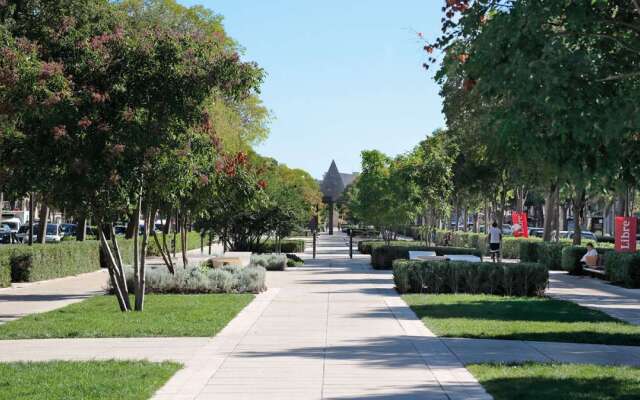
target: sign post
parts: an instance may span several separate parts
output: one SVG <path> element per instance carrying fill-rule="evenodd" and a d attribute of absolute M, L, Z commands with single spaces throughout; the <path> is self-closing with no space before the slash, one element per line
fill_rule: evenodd
<path fill-rule="evenodd" d="M 314 215 L 311 219 L 309 223 L 309 227 L 312 232 L 313 238 L 313 259 L 316 259 L 316 250 L 317 236 L 318 216 Z"/>
<path fill-rule="evenodd" d="M 349 236 L 349 253 L 350 259 L 353 259 L 353 231 L 350 227 L 348 230 Z"/>
<path fill-rule="evenodd" d="M 615 220 L 615 251 L 622 253 L 631 253 L 636 252 L 636 248 L 637 242 L 636 243 L 637 227 L 637 217 L 632 217 L 618 216 Z"/>

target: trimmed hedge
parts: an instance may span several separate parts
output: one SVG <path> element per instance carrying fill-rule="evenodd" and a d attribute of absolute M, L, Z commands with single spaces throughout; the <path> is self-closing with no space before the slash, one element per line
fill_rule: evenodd
<path fill-rule="evenodd" d="M 32 246 L 20 245 L 10 245 L 0 247 L 0 270 L 6 270 L 8 264 L 10 269 L 12 282 L 32 282 L 70 276 L 95 271 L 100 269 L 97 241 L 75 242 L 71 241 L 54 244 L 37 244 Z"/>
<path fill-rule="evenodd" d="M 281 240 L 281 253 L 303 253 L 305 249 L 305 241 L 303 240 L 291 239 Z M 277 249 L 276 242 L 273 240 L 268 240 L 261 244 L 258 249 L 255 250 L 255 252 L 260 253 L 275 253 Z"/>
<path fill-rule="evenodd" d="M 362 254 L 372 254 L 373 248 L 385 246 L 385 242 L 382 240 L 367 240 L 358 242 L 358 251 Z M 390 245 L 395 246 L 425 246 L 425 243 L 422 241 L 406 241 L 401 240 L 397 241 L 389 241 Z"/>
<path fill-rule="evenodd" d="M 640 254 L 636 253 L 622 253 L 608 252 L 605 258 L 605 267 L 608 279 L 615 283 L 623 285 L 630 288 L 640 288 Z"/>
<path fill-rule="evenodd" d="M 409 251 L 434 251 L 436 255 L 441 256 L 446 254 L 451 255 L 474 255 L 482 258 L 482 253 L 477 250 L 467 248 L 445 247 L 439 247 L 417 246 L 411 242 L 406 242 L 410 244 L 406 245 L 384 246 L 374 247 L 371 256 L 371 265 L 376 269 L 388 269 L 392 268 L 393 262 L 399 259 L 409 259 Z"/>
<path fill-rule="evenodd" d="M 520 241 L 519 245 L 520 249 L 520 262 L 536 262 L 545 266 L 550 270 L 562 270 L 562 248 L 567 247 L 567 243 L 561 242 L 557 243 L 553 243 L 537 241 Z"/>
<path fill-rule="evenodd" d="M 533 263 L 521 263 L 515 264 L 436 261 L 410 261 L 398 260 L 393 263 L 394 282 L 399 293 L 453 293 L 490 294 L 512 296 L 527 296 L 542 295 L 548 283 L 549 274 L 547 269 L 542 265 Z"/>
<path fill-rule="evenodd" d="M 4 254 L 0 251 L 0 287 L 9 287 L 11 284 L 11 271 L 10 258 L 9 254 Z"/>

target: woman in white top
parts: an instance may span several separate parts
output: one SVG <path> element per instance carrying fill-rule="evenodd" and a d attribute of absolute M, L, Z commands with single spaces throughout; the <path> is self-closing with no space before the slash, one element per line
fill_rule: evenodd
<path fill-rule="evenodd" d="M 584 264 L 587 264 L 587 258 L 596 256 L 595 257 L 599 256 L 597 251 L 594 247 L 592 243 L 588 243 L 587 246 L 587 251 L 583 256 L 580 261 Z"/>

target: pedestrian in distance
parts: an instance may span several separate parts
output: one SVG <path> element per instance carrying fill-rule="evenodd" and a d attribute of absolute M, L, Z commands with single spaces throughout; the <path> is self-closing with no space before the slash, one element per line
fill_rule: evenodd
<path fill-rule="evenodd" d="M 490 254 L 491 256 L 492 262 L 501 262 L 501 253 L 502 231 L 498 228 L 498 224 L 494 221 L 488 233 L 489 247 Z"/>

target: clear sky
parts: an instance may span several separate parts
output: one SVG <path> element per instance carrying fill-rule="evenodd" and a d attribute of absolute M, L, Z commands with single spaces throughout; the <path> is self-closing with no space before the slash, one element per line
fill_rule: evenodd
<path fill-rule="evenodd" d="M 430 75 L 420 67 L 425 58 L 415 32 L 423 32 L 428 37 L 436 37 L 440 27 L 442 0 L 330 0 L 320 1 L 298 0 L 178 0 L 185 5 L 200 4 L 224 16 L 226 31 L 246 49 L 245 58 L 258 62 L 268 73 L 262 92 L 262 99 L 275 116 L 269 139 L 258 147 L 257 151 L 292 167 L 305 169 L 319 179 L 334 158 L 341 172 L 360 171 L 360 152 L 365 149 L 377 149 L 391 155 L 408 151 L 433 130 L 444 125 L 438 89 Z"/>

